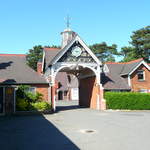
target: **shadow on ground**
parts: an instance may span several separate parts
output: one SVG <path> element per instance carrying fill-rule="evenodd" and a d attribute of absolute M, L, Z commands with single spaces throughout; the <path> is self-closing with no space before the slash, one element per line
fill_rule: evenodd
<path fill-rule="evenodd" d="M 21 116 L 5 117 L 1 117 L 0 120 L 0 149 L 3 150 L 79 150 L 79 148 L 68 138 L 61 132 L 50 122 L 43 116 L 41 115 L 36 115 L 32 116 Z"/>
<path fill-rule="evenodd" d="M 57 113 L 61 111 L 65 111 L 69 110 L 80 109 L 86 108 L 87 107 L 79 106 L 79 102 L 75 100 L 73 101 L 74 100 L 70 101 L 62 100 L 61 101 L 57 101 L 56 104 L 56 112 L 54 113 Z"/>
<path fill-rule="evenodd" d="M 59 111 L 64 111 L 78 109 L 82 109 L 87 107 L 85 107 L 74 105 L 71 106 L 57 106 L 56 109 L 56 113 L 61 112 Z"/>

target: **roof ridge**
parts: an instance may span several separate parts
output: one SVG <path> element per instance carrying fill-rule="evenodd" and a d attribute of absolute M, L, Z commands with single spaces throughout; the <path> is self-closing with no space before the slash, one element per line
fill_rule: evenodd
<path fill-rule="evenodd" d="M 42 48 L 45 50 L 60 50 L 62 48 L 57 48 L 47 47 Z"/>
<path fill-rule="evenodd" d="M 127 64 L 129 64 L 137 62 L 144 60 L 143 58 L 138 58 L 140 59 L 133 60 L 126 63 Z"/>
<path fill-rule="evenodd" d="M 125 64 L 122 62 L 105 62 L 105 64 Z"/>
<path fill-rule="evenodd" d="M 142 58 L 141 58 L 127 62 L 106 62 L 106 64 L 129 64 L 141 61 L 142 60 L 144 59 Z"/>
<path fill-rule="evenodd" d="M 26 54 L 0 54 L 0 56 L 26 56 Z"/>

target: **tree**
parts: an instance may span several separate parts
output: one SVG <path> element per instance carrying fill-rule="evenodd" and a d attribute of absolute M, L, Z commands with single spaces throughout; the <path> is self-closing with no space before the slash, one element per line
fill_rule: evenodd
<path fill-rule="evenodd" d="M 113 45 L 109 46 L 104 42 L 100 43 L 99 43 L 91 45 L 89 47 L 96 55 L 102 62 L 111 61 L 115 61 L 115 56 L 116 56 L 120 55 L 117 50 L 117 45 L 115 44 L 111 44 Z"/>
<path fill-rule="evenodd" d="M 132 45 L 128 47 L 123 47 L 121 51 L 122 55 L 125 56 L 123 60 L 124 61 L 128 59 L 134 60 L 132 59 L 142 58 L 148 62 L 150 61 L 149 59 L 150 51 L 150 26 L 147 26 L 143 28 L 133 32 L 133 34 L 131 36 L 131 42 L 128 42 Z"/>
<path fill-rule="evenodd" d="M 41 45 L 37 45 L 39 46 L 34 46 L 33 49 L 30 49 L 28 54 L 27 55 L 26 60 L 27 58 L 27 63 L 30 67 L 36 71 L 37 71 L 37 63 L 41 58 L 42 60 L 43 53 L 43 49 Z"/>
<path fill-rule="evenodd" d="M 49 46 L 48 44 L 48 46 L 44 46 L 44 47 L 51 48 L 61 48 L 61 46 L 53 45 Z"/>
<path fill-rule="evenodd" d="M 126 62 L 136 59 L 136 56 L 134 52 L 135 51 L 133 47 L 129 46 L 127 47 L 122 47 L 121 50 L 120 54 L 124 57 L 123 58 L 122 62 Z"/>

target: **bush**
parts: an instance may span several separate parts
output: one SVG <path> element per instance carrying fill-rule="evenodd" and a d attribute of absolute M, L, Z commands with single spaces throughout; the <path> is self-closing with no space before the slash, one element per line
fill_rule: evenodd
<path fill-rule="evenodd" d="M 31 86 L 25 85 L 20 85 L 17 90 L 16 93 L 16 97 L 19 98 L 23 98 L 23 100 L 26 96 L 26 92 L 29 88 Z"/>
<path fill-rule="evenodd" d="M 107 109 L 121 109 L 138 110 L 150 110 L 150 94 L 148 93 L 141 93 L 125 92 L 107 92 L 104 94 L 105 100 L 106 98 L 106 103 Z"/>
<path fill-rule="evenodd" d="M 27 101 L 24 99 L 17 99 L 16 103 L 16 107 L 17 111 L 24 111 L 28 110 L 29 105 L 28 101 Z"/>
<path fill-rule="evenodd" d="M 31 103 L 31 105 L 34 111 L 35 110 L 42 111 L 49 110 L 51 107 L 49 103 L 42 101 L 43 102 L 39 102 Z"/>
<path fill-rule="evenodd" d="M 29 92 L 29 90 L 30 86 L 26 85 L 20 85 L 17 90 L 16 93 L 16 98 L 19 99 L 17 98 L 21 99 L 19 98 L 25 99 L 29 102 L 34 102 L 43 100 L 43 95 L 42 94 L 37 92 L 35 93 L 33 93 Z"/>
<path fill-rule="evenodd" d="M 51 107 L 49 103 L 42 101 L 43 99 L 43 95 L 37 92 L 35 94 L 30 92 L 28 92 L 28 90 L 30 86 L 24 85 L 20 85 L 22 86 L 19 86 L 17 91 L 16 92 L 16 110 L 19 111 L 24 111 L 35 110 L 40 111 L 38 110 L 42 111 L 49 110 Z"/>
<path fill-rule="evenodd" d="M 26 100 L 30 102 L 35 102 L 43 100 L 43 95 L 42 94 L 37 92 L 34 94 L 30 92 L 26 92 Z"/>

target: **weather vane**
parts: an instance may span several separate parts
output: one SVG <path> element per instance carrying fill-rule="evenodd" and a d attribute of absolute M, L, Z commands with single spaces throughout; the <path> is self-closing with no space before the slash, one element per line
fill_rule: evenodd
<path fill-rule="evenodd" d="M 66 18 L 66 24 L 68 29 L 70 26 L 70 21 L 71 19 L 68 14 Z"/>

